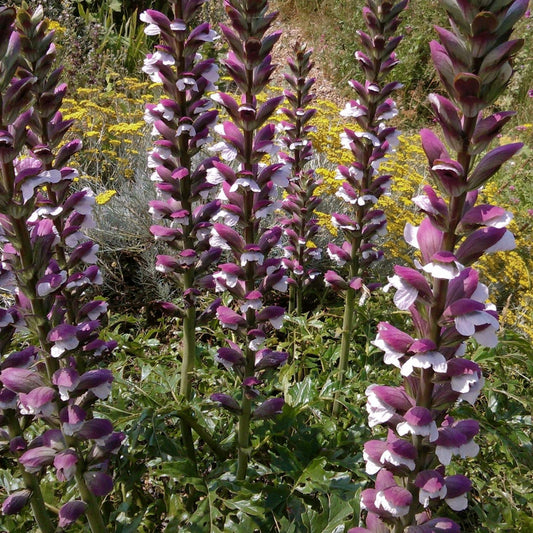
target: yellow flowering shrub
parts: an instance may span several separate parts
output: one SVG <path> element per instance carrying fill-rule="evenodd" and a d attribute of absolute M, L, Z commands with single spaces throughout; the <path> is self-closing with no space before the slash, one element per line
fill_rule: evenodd
<path fill-rule="evenodd" d="M 134 176 L 135 162 L 139 155 L 144 162 L 148 143 L 146 132 L 147 128 L 143 119 L 145 102 L 153 100 L 153 84 L 132 77 L 116 78 L 110 73 L 111 80 L 105 92 L 98 88 L 79 87 L 74 94 L 64 100 L 64 119 L 75 119 L 71 134 L 82 139 L 85 148 L 76 157 L 74 162 L 83 174 L 82 178 L 94 181 L 106 187 L 117 180 L 130 179 Z"/>
<path fill-rule="evenodd" d="M 420 143 L 420 136 L 416 134 L 400 136 L 400 143 L 397 150 L 380 168 L 380 172 L 392 175 L 391 195 L 380 197 L 380 208 L 384 210 L 387 216 L 387 222 L 388 234 L 384 243 L 384 250 L 388 257 L 395 257 L 404 263 L 412 261 L 413 249 L 404 241 L 403 232 L 406 224 L 418 225 L 423 217 L 416 209 L 411 199 L 419 193 L 424 181 L 424 171 L 427 165 L 427 160 Z"/>
<path fill-rule="evenodd" d="M 63 26 L 57 21 L 53 20 L 49 20 L 49 30 L 55 32 L 56 39 L 61 39 L 66 30 L 67 29 Z"/>
<path fill-rule="evenodd" d="M 315 104 L 317 112 L 310 123 L 317 131 L 311 132 L 309 136 L 313 144 L 314 151 L 318 154 L 326 157 L 328 162 L 336 166 L 340 164 L 347 165 L 350 163 L 352 158 L 350 152 L 341 146 L 340 137 L 346 127 L 355 131 L 361 130 L 358 125 L 347 121 L 340 116 L 340 110 L 338 106 L 331 101 L 323 100 L 317 100 Z M 338 182 L 334 189 L 338 190 Z M 324 192 L 328 189 L 323 189 Z"/>

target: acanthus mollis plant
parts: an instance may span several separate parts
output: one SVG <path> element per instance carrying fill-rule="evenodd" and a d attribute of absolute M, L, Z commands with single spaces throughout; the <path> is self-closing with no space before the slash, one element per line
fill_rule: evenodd
<path fill-rule="evenodd" d="M 108 307 L 104 300 L 94 298 L 96 286 L 102 282 L 96 255 L 98 248 L 83 232 L 93 224 L 91 213 L 95 201 L 90 189 L 76 190 L 71 186 L 78 172 L 68 166 L 68 161 L 81 147 L 80 140 L 64 141 L 72 122 L 63 120 L 60 110 L 67 86 L 60 82 L 61 68 L 54 68 L 55 46 L 41 7 L 32 11 L 0 8 L 0 171 L 0 230 L 1 252 L 0 278 L 5 296 L 0 314 L 0 346 L 2 358 L 0 369 L 0 439 L 5 456 L 20 473 L 22 489 L 10 494 L 2 503 L 2 514 L 16 514 L 29 502 L 40 531 L 50 532 L 69 526 L 84 514 L 93 532 L 103 532 L 106 526 L 100 510 L 100 499 L 112 490 L 113 481 L 109 471 L 111 455 L 119 450 L 124 434 L 114 432 L 110 420 L 93 416 L 93 407 L 98 400 L 108 398 L 113 380 L 112 373 L 99 365 L 103 355 L 113 349 L 115 344 L 99 339 L 99 329 Z M 58 482 L 66 484 L 60 492 L 75 498 L 62 504 L 58 512 L 59 520 L 52 519 L 48 509 L 56 507 L 55 502 L 45 501 L 40 486 L 51 470 Z"/>
<path fill-rule="evenodd" d="M 160 36 L 160 41 L 155 51 L 147 56 L 143 69 L 154 82 L 161 83 L 164 94 L 159 103 L 146 105 L 145 119 L 152 127 L 152 134 L 158 138 L 149 156 L 148 166 L 153 170 L 151 179 L 155 182 L 158 198 L 150 202 L 150 211 L 158 224 L 152 226 L 151 231 L 156 240 L 168 246 L 170 253 L 158 255 L 156 267 L 178 286 L 183 306 L 167 303 L 161 304 L 169 313 L 181 317 L 183 329 L 180 393 L 187 403 L 192 397 L 191 377 L 194 370 L 197 346 L 196 327 L 209 314 L 201 308 L 199 297 L 205 288 L 215 288 L 210 272 L 221 255 L 221 249 L 209 245 L 211 222 L 219 207 L 220 201 L 212 199 L 210 193 L 214 186 L 206 178 L 215 158 L 206 156 L 202 151 L 212 139 L 210 133 L 217 119 L 218 111 L 213 109 L 213 103 L 205 94 L 215 89 L 214 83 L 218 80 L 218 68 L 213 59 L 205 59 L 198 53 L 202 46 L 213 41 L 216 35 L 207 22 L 195 25 L 198 13 L 205 0 L 180 0 L 169 2 L 172 9 L 172 20 L 158 11 L 148 10 L 141 14 L 141 20 L 147 23 L 145 34 Z M 187 417 L 188 422 L 182 419 L 182 435 L 189 458 L 195 463 L 194 444 L 190 426 L 191 417 Z"/>
<path fill-rule="evenodd" d="M 453 457 L 475 457 L 479 449 L 473 439 L 479 433 L 479 422 L 473 419 L 457 420 L 452 415 L 453 406 L 462 400 L 474 405 L 484 383 L 479 365 L 465 357 L 470 338 L 482 345 L 492 347 L 497 344 L 498 314 L 488 300 L 488 290 L 472 265 L 485 254 L 514 248 L 514 238 L 506 227 L 512 215 L 500 207 L 479 202 L 479 190 L 521 147 L 520 142 L 488 149 L 513 113 L 488 111 L 507 85 L 513 73 L 512 58 L 524 43 L 521 39 L 509 40 L 514 25 L 527 10 L 527 0 L 462 1 L 444 0 L 443 4 L 449 16 L 452 30 L 436 27 L 440 41 L 430 43 L 432 60 L 448 96 L 430 94 L 429 99 L 445 142 L 428 128 L 421 131 L 422 144 L 428 160 L 431 181 L 413 201 L 426 216 L 418 227 L 406 225 L 405 240 L 420 252 L 414 267 L 396 266 L 389 285 L 396 289 L 394 301 L 399 309 L 410 314 L 414 331 L 408 334 L 387 323 L 380 323 L 374 344 L 384 351 L 385 363 L 398 367 L 404 382 L 400 387 L 372 385 L 367 390 L 367 408 L 370 426 L 382 424 L 388 427 L 387 441 L 373 440 L 365 444 L 364 451 L 368 473 L 377 475 L 375 488 L 362 491 L 362 505 L 368 512 L 365 528 L 356 528 L 350 531 L 408 532 L 460 531 L 459 525 L 449 518 L 438 516 L 449 508 L 459 512 L 467 507 L 471 481 L 462 474 L 447 475 L 446 470 Z"/>
<path fill-rule="evenodd" d="M 369 291 L 376 286 L 370 279 L 369 267 L 384 254 L 375 245 L 376 238 L 386 233 L 386 219 L 384 211 L 376 207 L 379 198 L 390 190 L 392 175 L 380 174 L 380 166 L 398 145 L 398 131 L 393 127 L 386 125 L 386 121 L 398 115 L 396 105 L 390 95 L 402 86 L 399 82 L 385 83 L 385 79 L 398 62 L 395 50 L 403 37 L 395 35 L 400 22 L 399 16 L 407 5 L 407 0 L 393 2 L 382 0 L 368 0 L 363 10 L 363 16 L 369 33 L 358 31 L 363 51 L 356 52 L 355 56 L 366 78 L 364 85 L 353 79 L 350 84 L 357 94 L 357 98 L 346 105 L 340 115 L 355 119 L 360 129 L 355 131 L 346 128 L 341 139 L 343 146 L 353 154 L 353 162 L 349 166 L 339 165 L 337 178 L 343 182 L 336 194 L 346 205 L 344 212 L 332 214 L 332 222 L 344 239 L 341 245 L 329 243 L 327 253 L 338 266 L 346 271 L 345 276 L 331 270 L 325 273 L 325 283 L 337 291 L 343 291 L 345 302 L 341 347 L 338 367 L 340 386 L 344 383 L 355 319 L 356 293 L 362 292 L 361 301 L 365 300 Z M 341 404 L 335 399 L 332 413 L 337 414 Z"/>
<path fill-rule="evenodd" d="M 228 346 L 219 348 L 218 361 L 226 367 L 234 370 L 240 379 L 241 394 L 239 399 L 223 393 L 214 394 L 211 398 L 238 416 L 238 456 L 237 479 L 245 480 L 251 451 L 250 433 L 252 421 L 270 417 L 281 411 L 284 401 L 282 397 L 265 399 L 261 390 L 268 372 L 286 362 L 287 354 L 267 348 L 264 344 L 271 328 L 280 328 L 285 314 L 285 308 L 271 304 L 268 299 L 273 290 L 287 290 L 287 279 L 281 258 L 273 253 L 281 237 L 282 229 L 278 226 L 271 227 L 273 211 L 280 206 L 278 187 L 287 187 L 291 167 L 282 163 L 264 164 L 265 157 L 277 153 L 274 124 L 267 122 L 282 100 L 282 96 L 268 99 L 259 106 L 256 95 L 264 90 L 274 69 L 271 59 L 270 51 L 280 36 L 279 31 L 265 35 L 277 13 L 268 13 L 268 2 L 264 0 L 249 0 L 235 1 L 225 0 L 224 5 L 233 28 L 221 24 L 221 29 L 231 49 L 224 64 L 241 93 L 240 102 L 224 92 L 212 97 L 226 109 L 230 119 L 215 128 L 223 140 L 212 147 L 226 162 L 214 162 L 208 173 L 208 181 L 220 184 L 221 211 L 216 215 L 221 222 L 213 224 L 211 243 L 227 251 L 228 262 L 220 264 L 215 275 L 217 291 L 225 293 L 226 302 L 217 309 L 218 318 L 223 327 L 233 332 L 233 340 L 228 340 Z"/>
<path fill-rule="evenodd" d="M 322 199 L 314 194 L 316 189 L 322 182 L 308 165 L 313 156 L 312 142 L 308 137 L 308 133 L 314 129 L 309 123 L 317 111 L 309 106 L 316 96 L 310 92 L 316 79 L 307 77 L 315 64 L 310 60 L 312 52 L 304 44 L 296 43 L 293 49 L 293 57 L 288 59 L 290 73 L 285 73 L 284 77 L 291 89 L 283 92 L 290 106 L 279 109 L 286 116 L 286 120 L 281 121 L 279 128 L 283 133 L 281 141 L 286 152 L 279 152 L 279 157 L 291 166 L 291 174 L 281 208 L 288 215 L 280 220 L 289 243 L 285 247 L 284 265 L 290 274 L 290 294 L 289 311 L 295 310 L 298 316 L 303 312 L 303 294 L 305 288 L 319 272 L 312 263 L 321 257 L 321 250 L 312 242 L 319 230 L 315 211 Z"/>

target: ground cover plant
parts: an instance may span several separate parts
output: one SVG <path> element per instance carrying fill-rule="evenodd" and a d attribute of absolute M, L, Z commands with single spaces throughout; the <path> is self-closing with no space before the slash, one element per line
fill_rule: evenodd
<path fill-rule="evenodd" d="M 520 39 L 530 20 L 526 0 L 428 2 L 441 27 L 424 29 L 415 6 L 399 1 L 272 3 L 262 0 L 175 0 L 148 5 L 137 2 L 56 3 L 41 7 L 0 8 L 0 120 L 2 289 L 0 387 L 0 493 L 2 500 L 1 531 L 376 531 L 530 531 L 533 526 L 530 377 L 533 365 L 529 165 L 532 126 L 525 121 L 533 99 L 527 95 L 529 41 Z M 286 65 L 274 65 L 273 57 L 282 35 L 272 29 L 278 7 L 286 17 L 288 4 L 332 18 L 349 9 L 352 14 L 336 41 L 358 43 L 339 69 L 357 95 L 342 108 L 321 98 L 312 71 L 322 66 L 319 34 L 314 47 L 292 42 Z M 413 83 L 420 53 L 432 93 Z M 285 88 L 270 82 L 276 68 L 285 70 Z M 425 109 L 415 119 L 407 94 Z M 392 125 L 414 125 L 424 128 L 399 133 Z M 409 38 L 418 52 L 402 60 Z"/>

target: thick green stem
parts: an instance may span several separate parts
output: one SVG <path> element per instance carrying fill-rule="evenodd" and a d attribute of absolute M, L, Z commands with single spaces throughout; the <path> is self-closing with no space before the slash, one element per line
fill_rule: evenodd
<path fill-rule="evenodd" d="M 302 281 L 299 281 L 297 286 L 296 295 L 296 312 L 297 316 L 301 316 L 303 311 L 303 286 L 301 282 Z"/>
<path fill-rule="evenodd" d="M 296 286 L 292 285 L 290 285 L 289 290 L 289 306 L 288 310 L 291 315 L 294 311 L 296 306 Z"/>
<path fill-rule="evenodd" d="M 238 453 L 237 480 L 241 481 L 245 480 L 249 459 L 251 454 L 250 443 L 250 427 L 252 408 L 252 400 L 243 394 L 238 425 Z M 244 237 L 247 244 L 255 243 L 256 237 L 256 225 L 253 214 L 253 194 L 250 190 L 244 194 L 244 210 L 243 217 L 245 225 L 244 230 Z M 242 132 L 244 137 L 244 152 L 243 171 L 253 172 L 252 158 L 254 130 L 247 130 Z M 254 376 L 255 360 L 255 353 L 247 346 L 245 369 L 242 380 Z M 255 273 L 253 264 L 249 261 L 246 266 L 246 276 L 245 287 L 247 294 L 255 289 Z M 247 67 L 247 80 L 249 89 L 245 94 L 245 102 L 253 106 L 254 99 L 252 91 L 253 83 L 253 69 Z M 246 315 L 247 330 L 253 329 L 256 325 L 255 311 L 249 308 Z"/>
<path fill-rule="evenodd" d="M 33 475 L 23 471 L 22 475 L 26 488 L 32 491 L 30 503 L 33 515 L 41 533 L 54 533 L 56 529 L 51 520 L 46 507 L 40 488 L 38 479 Z"/>
<path fill-rule="evenodd" d="M 108 531 L 99 508 L 98 502 L 95 496 L 88 488 L 83 477 L 83 474 L 77 471 L 75 477 L 79 493 L 82 499 L 87 505 L 85 513 L 92 533 L 103 533 Z"/>
<path fill-rule="evenodd" d="M 184 422 L 193 430 L 197 433 L 199 437 L 207 443 L 207 444 L 213 451 L 219 460 L 225 460 L 228 454 L 218 443 L 208 431 L 193 417 L 189 411 L 184 410 L 178 413 L 178 416 L 182 422 Z"/>
<path fill-rule="evenodd" d="M 349 287 L 346 292 L 344 316 L 343 319 L 343 326 L 341 344 L 341 349 L 339 359 L 338 370 L 339 390 L 335 395 L 332 411 L 332 414 L 335 418 L 339 413 L 340 407 L 340 403 L 338 399 L 345 382 L 345 376 L 347 368 L 354 322 L 355 298 L 356 294 L 355 290 Z"/>
<path fill-rule="evenodd" d="M 191 306 L 186 311 L 183 323 L 183 349 L 181 371 L 180 394 L 186 401 L 190 400 L 192 391 L 191 380 L 191 374 L 194 368 L 194 363 L 196 347 L 195 329 L 196 325 L 196 311 L 195 307 Z M 182 438 L 188 457 L 191 461 L 196 471 L 197 467 L 196 455 L 191 428 L 188 422 L 182 418 L 181 422 Z"/>
<path fill-rule="evenodd" d="M 197 471 L 197 467 L 196 454 L 194 446 L 194 441 L 191 428 L 189 424 L 185 419 L 181 419 L 181 428 L 183 444 L 186 450 L 187 456 L 191 461 L 193 465 L 195 473 Z"/>
<path fill-rule="evenodd" d="M 250 443 L 250 428 L 252 409 L 252 401 L 244 393 L 241 403 L 241 415 L 239 416 L 238 431 L 238 456 L 237 479 L 241 481 L 245 480 L 249 459 L 251 454 Z M 246 349 L 246 358 L 244 378 L 254 376 L 255 360 L 255 352 L 248 347 Z M 253 309 L 247 310 L 247 323 L 250 330 L 255 324 L 255 313 Z M 248 278 L 247 284 L 253 283 L 253 278 Z"/>
<path fill-rule="evenodd" d="M 249 440 L 250 434 L 251 406 L 251 400 L 244 396 L 241 405 L 242 412 L 239 418 L 238 433 L 238 457 L 237 480 L 242 481 L 246 479 L 246 473 L 251 452 Z"/>

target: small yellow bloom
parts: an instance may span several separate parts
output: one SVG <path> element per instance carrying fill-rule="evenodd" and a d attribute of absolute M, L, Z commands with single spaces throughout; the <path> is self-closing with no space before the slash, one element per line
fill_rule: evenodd
<path fill-rule="evenodd" d="M 98 194 L 95 199 L 97 205 L 103 205 L 110 201 L 112 197 L 116 194 L 116 190 L 107 190 L 102 193 Z"/>

